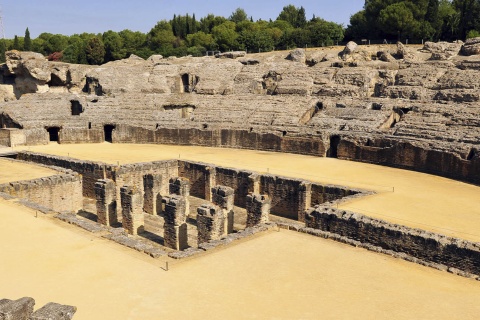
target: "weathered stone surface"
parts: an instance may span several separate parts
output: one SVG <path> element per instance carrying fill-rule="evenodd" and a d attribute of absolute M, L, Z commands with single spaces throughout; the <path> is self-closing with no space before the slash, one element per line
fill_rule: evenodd
<path fill-rule="evenodd" d="M 124 228 L 128 233 L 132 235 L 136 235 L 140 232 L 144 232 L 144 224 L 143 201 L 140 191 L 136 187 L 124 186 L 120 189 L 121 196 L 122 218 L 122 224 Z"/>
<path fill-rule="evenodd" d="M 287 57 L 287 60 L 290 60 L 296 62 L 305 63 L 306 59 L 306 57 L 305 50 L 303 49 L 298 48 L 293 50 L 292 50 Z"/>
<path fill-rule="evenodd" d="M 463 41 L 456 41 L 452 43 L 446 42 L 432 42 L 426 41 L 422 50 L 424 51 L 432 53 L 430 60 L 449 60 L 458 55 L 461 50 L 463 45 Z"/>
<path fill-rule="evenodd" d="M 74 306 L 63 305 L 51 302 L 44 306 L 33 313 L 30 320 L 71 320 L 78 309 Z"/>
<path fill-rule="evenodd" d="M 218 240 L 223 236 L 224 232 L 224 217 L 223 210 L 219 207 L 212 204 L 206 204 L 197 208 L 197 216 L 198 240 L 199 244 L 213 240 Z"/>
<path fill-rule="evenodd" d="M 247 219 L 246 224 L 247 228 L 255 226 L 259 224 L 263 224 L 269 221 L 269 217 L 271 205 L 271 198 L 265 195 L 253 194 L 248 194 L 246 204 L 247 215 Z"/>
<path fill-rule="evenodd" d="M 462 48 L 462 54 L 469 56 L 472 55 L 480 55 L 480 37 L 475 37 L 477 38 L 473 38 L 467 39 Z"/>
<path fill-rule="evenodd" d="M 244 51 L 233 51 L 231 52 L 219 53 L 214 56 L 217 58 L 222 58 L 235 59 L 240 57 L 244 57 L 246 54 L 246 52 Z"/>
<path fill-rule="evenodd" d="M 28 297 L 24 297 L 17 300 L 12 300 L 4 299 L 0 300 L 0 320 L 29 320 L 34 308 L 35 303 L 34 299 Z"/>

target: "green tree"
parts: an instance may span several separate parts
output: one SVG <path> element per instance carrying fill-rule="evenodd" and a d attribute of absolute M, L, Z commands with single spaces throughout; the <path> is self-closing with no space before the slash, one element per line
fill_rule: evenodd
<path fill-rule="evenodd" d="M 14 38 L 13 45 L 12 49 L 15 50 L 21 50 L 20 43 L 17 35 L 15 35 Z"/>
<path fill-rule="evenodd" d="M 64 49 L 63 54 L 62 61 L 70 63 L 83 64 L 88 64 L 86 53 L 86 43 L 79 35 L 74 35 L 69 38 L 69 45 Z"/>
<path fill-rule="evenodd" d="M 105 54 L 105 47 L 100 37 L 95 36 L 89 40 L 88 41 L 86 45 L 86 57 L 89 64 L 94 65 L 99 65 L 103 63 Z"/>
<path fill-rule="evenodd" d="M 410 31 L 415 23 L 415 20 L 412 12 L 408 6 L 403 2 L 399 2 L 388 6 L 384 9 L 380 11 L 379 17 L 379 21 L 383 31 L 390 35 L 398 35 L 398 39 L 400 40 L 400 38 Z"/>
<path fill-rule="evenodd" d="M 122 59 L 125 57 L 126 52 L 123 47 L 123 41 L 121 36 L 116 32 L 110 30 L 105 32 L 102 37 L 105 48 L 105 57 L 104 62 L 112 61 Z"/>
<path fill-rule="evenodd" d="M 293 5 L 289 5 L 284 7 L 277 18 L 277 20 L 283 20 L 289 22 L 294 28 L 304 27 L 306 23 L 306 20 L 305 11 L 303 7 L 297 8 Z"/>
<path fill-rule="evenodd" d="M 187 43 L 189 47 L 203 47 L 210 50 L 214 49 L 215 43 L 215 41 L 212 34 L 207 34 L 202 31 L 198 31 L 197 33 L 187 35 Z"/>
<path fill-rule="evenodd" d="M 370 33 L 370 28 L 367 20 L 365 14 L 365 10 L 361 10 L 350 17 L 350 22 L 345 31 L 345 40 L 354 40 L 358 41 L 368 37 Z"/>
<path fill-rule="evenodd" d="M 146 35 L 141 32 L 134 32 L 130 30 L 126 29 L 119 32 L 120 37 L 122 38 L 123 46 L 125 52 L 125 56 L 129 56 L 132 54 L 140 55 L 137 53 L 145 48 L 146 42 Z"/>
<path fill-rule="evenodd" d="M 248 21 L 248 16 L 244 9 L 240 8 L 237 8 L 230 16 L 228 19 L 233 22 L 238 23 L 244 21 Z"/>
<path fill-rule="evenodd" d="M 480 31 L 480 0 L 453 0 L 453 5 L 459 13 L 459 22 L 457 30 L 457 36 L 461 39 L 465 39 L 467 34 L 470 30 L 474 30 L 478 29 Z"/>
<path fill-rule="evenodd" d="M 333 45 L 340 41 L 344 38 L 344 30 L 342 25 L 331 22 L 318 18 L 313 18 L 308 24 L 306 28 L 310 34 L 310 46 L 326 46 Z"/>
<path fill-rule="evenodd" d="M 32 49 L 32 43 L 29 30 L 28 27 L 25 32 L 24 43 L 24 51 L 31 51 Z"/>
<path fill-rule="evenodd" d="M 161 20 L 163 21 L 158 22 L 154 28 L 147 34 L 146 42 L 147 42 L 150 49 L 158 53 L 165 55 L 170 55 L 173 48 L 174 43 L 177 39 L 174 34 L 172 28 L 171 24 L 165 20 Z"/>
<path fill-rule="evenodd" d="M 220 25 L 228 20 L 223 17 L 219 16 L 212 15 L 214 14 L 210 14 L 205 17 L 200 19 L 200 30 L 206 33 L 212 33 L 213 28 Z"/>
<path fill-rule="evenodd" d="M 240 33 L 238 40 L 239 44 L 242 49 L 251 51 L 256 52 L 260 52 L 271 51 L 274 47 L 275 43 L 270 33 L 265 29 L 258 30 L 245 30 Z"/>
<path fill-rule="evenodd" d="M 64 50 L 68 45 L 68 37 L 60 34 L 55 34 L 48 37 L 44 44 L 44 50 L 46 54 L 47 55 L 48 55 L 55 52 L 60 52 Z"/>
<path fill-rule="evenodd" d="M 212 34 L 218 46 L 221 50 L 226 51 L 231 50 L 236 48 L 238 35 L 235 29 L 235 23 L 230 21 L 225 21 L 225 22 L 217 26 L 212 29 Z"/>
<path fill-rule="evenodd" d="M 4 63 L 6 59 L 5 54 L 6 50 L 7 52 L 7 47 L 5 39 L 0 39 L 0 62 Z"/>

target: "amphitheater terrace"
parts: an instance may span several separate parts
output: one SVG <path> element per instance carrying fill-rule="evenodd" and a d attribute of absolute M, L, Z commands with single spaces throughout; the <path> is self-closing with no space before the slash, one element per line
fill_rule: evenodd
<path fill-rule="evenodd" d="M 0 169 L 8 174 L 0 176 L 0 241 L 7 263 L 1 265 L 0 297 L 32 295 L 41 305 L 53 300 L 78 307 L 76 319 L 94 319 L 180 317 L 188 315 L 228 317 L 230 310 L 251 308 L 248 316 L 315 319 L 319 314 L 348 317 L 355 314 L 367 317 L 389 313 L 394 318 L 473 318 L 478 312 L 480 269 L 480 129 L 478 117 L 480 109 L 480 57 L 455 54 L 440 52 L 444 46 L 410 46 L 398 45 L 358 46 L 349 54 L 338 47 L 245 55 L 235 58 L 201 57 L 167 58 L 153 56 L 146 60 L 135 56 L 95 67 L 46 61 L 43 56 L 30 52 L 8 51 L 0 86 L 0 155 Z M 58 293 L 41 293 L 45 286 L 58 287 Z M 28 267 L 34 263 L 40 277 L 29 275 Z M 351 306 L 342 311 L 338 301 L 347 298 Z M 324 301 L 328 308 L 310 305 L 312 300 Z"/>

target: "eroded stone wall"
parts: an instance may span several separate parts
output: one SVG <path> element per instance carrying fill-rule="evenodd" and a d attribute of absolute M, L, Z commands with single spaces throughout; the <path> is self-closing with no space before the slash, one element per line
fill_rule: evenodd
<path fill-rule="evenodd" d="M 442 235 L 398 225 L 375 219 L 356 213 L 324 207 L 311 208 L 306 215 L 306 227 L 323 230 L 365 243 L 371 244 L 385 249 L 404 253 L 422 260 L 437 263 L 473 274 L 480 275 L 480 244 L 448 237 Z"/>
<path fill-rule="evenodd" d="M 74 172 L 70 172 L 26 181 L 18 181 L 0 185 L 0 192 L 7 194 L 14 197 L 20 198 L 57 212 L 67 211 L 70 212 L 77 212 L 83 208 L 82 187 L 82 180 L 80 175 Z"/>

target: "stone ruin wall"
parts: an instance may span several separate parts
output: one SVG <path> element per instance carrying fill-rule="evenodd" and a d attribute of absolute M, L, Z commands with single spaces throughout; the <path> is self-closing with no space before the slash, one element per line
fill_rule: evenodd
<path fill-rule="evenodd" d="M 114 166 L 99 162 L 88 161 L 84 161 L 66 157 L 48 155 L 29 152 L 19 152 L 17 156 L 18 160 L 42 164 L 44 165 L 58 167 L 74 171 L 80 174 L 82 178 L 83 190 L 83 196 L 94 199 L 95 197 L 95 184 L 97 180 L 107 178 L 112 180 L 114 173 Z"/>
<path fill-rule="evenodd" d="M 169 160 L 120 166 L 112 170 L 117 175 L 115 190 L 127 184 L 135 192 L 136 218 L 131 221 L 139 221 L 144 200 L 143 195 L 144 175 L 154 175 L 162 180 L 161 194 L 169 195 L 170 179 L 179 176 L 190 181 L 192 189 L 190 194 L 211 201 L 215 201 L 212 191 L 213 186 L 221 185 L 235 194 L 235 199 L 245 199 L 240 201 L 235 200 L 235 205 L 254 211 L 263 211 L 260 207 L 252 209 L 252 194 L 265 199 L 270 214 L 305 222 L 305 228 L 280 222 L 281 226 L 323 237 L 330 238 L 369 249 L 390 254 L 415 262 L 431 266 L 467 276 L 471 274 L 480 275 L 480 244 L 454 238 L 404 226 L 394 224 L 355 213 L 331 208 L 336 201 L 345 201 L 352 197 L 365 196 L 373 192 L 330 185 L 322 185 L 299 179 L 282 177 L 243 170 L 221 167 L 210 164 L 179 160 Z M 1 191 L 17 196 L 22 196 L 17 190 L 30 192 L 33 196 L 23 195 L 32 202 L 49 207 L 56 211 L 77 211 L 82 205 L 81 181 L 78 174 L 37 179 L 33 181 L 11 183 L 0 187 Z M 66 166 L 67 160 L 52 156 L 44 156 L 28 154 L 35 162 L 60 163 Z M 52 194 L 75 199 L 75 207 L 65 207 L 64 203 L 51 201 Z M 121 196 L 117 200 L 117 216 L 122 214 L 121 204 L 126 201 Z M 81 161 L 71 160 L 79 169 Z M 38 185 L 38 189 L 30 188 L 33 184 Z M 85 162 L 85 166 L 91 166 L 92 162 Z M 61 180 L 68 176 L 66 184 Z M 186 244 L 176 246 L 184 248 Z M 71 198 L 72 191 L 76 196 Z M 40 202 L 46 199 L 49 203 Z M 206 221 L 208 227 L 211 222 Z M 142 222 L 137 222 L 140 227 Z"/>
<path fill-rule="evenodd" d="M 306 227 L 325 231 L 345 237 L 361 243 L 366 243 L 387 250 L 403 253 L 421 260 L 442 265 L 476 275 L 480 275 L 480 244 L 453 238 L 438 234 L 389 223 L 382 220 L 374 219 L 357 213 L 319 206 L 308 210 L 305 215 Z"/>
<path fill-rule="evenodd" d="M 274 53 L 229 59 L 201 58 L 163 58 L 155 56 L 145 60 L 135 57 L 109 63 L 100 67 L 47 62 L 37 54 L 25 52 L 8 52 L 2 86 L 14 86 L 17 96 L 4 96 L 5 103 L 0 103 L 0 124 L 7 128 L 17 128 L 22 132 L 24 141 L 11 141 L 0 133 L 0 144 L 45 144 L 50 140 L 46 128 L 58 128 L 58 141 L 62 143 L 105 142 L 105 125 L 114 127 L 111 141 L 118 143 L 158 143 L 240 148 L 335 157 L 427 172 L 479 184 L 480 171 L 480 135 L 478 117 L 480 111 L 479 78 L 480 63 L 477 55 L 460 56 L 461 47 L 473 44 L 429 44 L 419 50 L 401 45 L 382 47 L 352 45 L 348 51 L 335 52 L 311 50 L 307 51 L 298 50 L 286 57 L 284 53 Z"/>
<path fill-rule="evenodd" d="M 83 208 L 82 185 L 81 175 L 73 171 L 67 170 L 65 172 L 50 176 L 31 180 L 18 181 L 2 184 L 0 186 L 0 193 L 13 197 L 21 199 L 27 202 L 27 204 L 33 204 L 33 207 L 39 205 L 42 210 L 46 209 L 58 212 L 77 212 Z"/>

